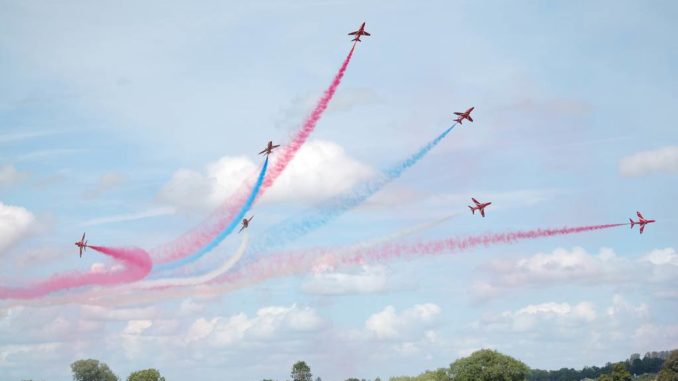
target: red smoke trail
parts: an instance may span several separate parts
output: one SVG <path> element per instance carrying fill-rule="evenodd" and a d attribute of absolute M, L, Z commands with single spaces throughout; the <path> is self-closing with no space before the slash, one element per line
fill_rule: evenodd
<path fill-rule="evenodd" d="M 171 262 L 184 257 L 204 246 L 229 224 L 247 198 L 253 186 L 254 180 L 246 185 L 242 186 L 224 202 L 220 208 L 199 225 L 175 240 L 152 251 L 155 259 L 159 263 Z M 301 128 L 287 145 L 276 155 L 277 159 L 273 166 L 267 170 L 266 176 L 257 196 L 257 200 L 273 185 L 276 179 L 280 176 L 313 131 L 333 97 L 341 82 L 350 62 L 356 46 L 355 42 L 331 83 L 317 103 L 314 109 L 304 122 Z"/>
<path fill-rule="evenodd" d="M 482 246 L 516 243 L 520 241 L 564 235 L 575 234 L 623 226 L 629 224 L 608 224 L 578 227 L 542 229 L 501 233 L 491 233 L 466 237 L 414 243 L 387 243 L 374 246 L 332 249 L 317 248 L 300 252 L 285 253 L 263 257 L 236 271 L 227 273 L 205 284 L 188 287 L 175 287 L 143 292 L 139 290 L 94 290 L 84 295 L 71 295 L 51 301 L 56 304 L 86 301 L 92 304 L 113 305 L 125 305 L 185 297 L 219 295 L 273 279 L 296 275 L 311 271 L 332 268 L 342 265 L 351 265 L 405 258 L 411 258 L 448 253 L 460 252 Z"/>
<path fill-rule="evenodd" d="M 292 160 L 297 152 L 305 142 L 312 132 L 332 99 L 346 71 L 352 57 L 355 47 L 355 42 L 331 84 L 326 90 L 323 96 L 320 98 L 311 114 L 305 121 L 301 129 L 290 143 L 284 149 L 281 154 L 277 156 L 277 160 L 272 168 L 268 172 L 261 190 L 259 193 L 259 197 L 263 195 L 266 189 L 271 186 Z"/>
<path fill-rule="evenodd" d="M 221 283 L 226 289 L 230 289 L 233 284 L 252 284 L 271 279 L 300 273 L 314 269 L 332 268 L 336 266 L 363 264 L 403 258 L 408 258 L 466 251 L 481 246 L 487 246 L 503 244 L 512 244 L 520 241 L 564 235 L 575 234 L 629 225 L 625 223 L 574 227 L 554 228 L 502 233 L 490 233 L 481 235 L 424 242 L 406 243 L 392 243 L 341 253 L 341 250 L 316 249 L 299 253 L 291 253 L 279 255 L 272 255 L 255 262 L 237 272 L 226 274 L 212 283 Z"/>
<path fill-rule="evenodd" d="M 25 287 L 0 287 L 0 299 L 32 299 L 41 297 L 54 292 L 83 286 L 96 285 L 106 286 L 132 282 L 142 279 L 149 273 L 152 267 L 152 262 L 150 256 L 144 250 L 136 248 L 114 248 L 94 246 L 89 247 L 118 261 L 124 265 L 124 269 L 120 270 L 104 272 L 75 273 L 55 275 L 48 279 Z"/>

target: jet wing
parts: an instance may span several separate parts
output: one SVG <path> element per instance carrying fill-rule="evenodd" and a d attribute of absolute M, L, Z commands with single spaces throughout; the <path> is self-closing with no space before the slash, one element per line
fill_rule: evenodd
<path fill-rule="evenodd" d="M 471 116 L 469 115 L 466 116 L 466 117 L 469 121 L 473 122 L 473 120 Z"/>
<path fill-rule="evenodd" d="M 239 233 L 242 232 L 242 231 L 245 227 L 243 224 L 241 228 L 239 231 Z"/>
<path fill-rule="evenodd" d="M 640 227 L 640 234 L 642 234 L 644 230 L 645 226 L 645 224 L 642 224 Z"/>
<path fill-rule="evenodd" d="M 352 32 L 347 35 L 354 35 L 358 34 L 359 31 L 354 31 L 356 32 Z"/>
<path fill-rule="evenodd" d="M 484 208 L 482 209 L 480 209 L 481 216 L 484 217 L 485 217 Z"/>
<path fill-rule="evenodd" d="M 259 153 L 259 154 L 263 154 L 267 152 L 268 149 L 267 148 L 265 149 L 260 152 Z"/>
<path fill-rule="evenodd" d="M 82 257 L 83 249 L 82 245 L 79 249 L 79 256 Z"/>
<path fill-rule="evenodd" d="M 362 34 L 366 36 L 371 36 L 371 34 L 365 31 L 364 30 Z"/>
<path fill-rule="evenodd" d="M 454 114 L 460 116 L 464 114 L 460 112 L 454 112 Z"/>
<path fill-rule="evenodd" d="M 476 198 L 471 198 L 474 203 L 478 206 L 480 205 L 480 202 L 475 199 Z"/>
<path fill-rule="evenodd" d="M 84 242 L 85 236 L 86 233 L 83 233 L 83 235 L 81 239 L 81 242 Z"/>
<path fill-rule="evenodd" d="M 637 210 L 637 215 L 640 219 L 644 219 L 644 218 L 640 212 L 638 211 Z"/>

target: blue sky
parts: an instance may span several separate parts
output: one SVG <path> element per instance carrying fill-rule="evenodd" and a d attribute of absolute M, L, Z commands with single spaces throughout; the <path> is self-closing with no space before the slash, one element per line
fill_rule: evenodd
<path fill-rule="evenodd" d="M 456 129 L 427 157 L 360 207 L 293 243 L 290 247 L 344 246 L 388 236 L 451 215 L 455 216 L 408 239 L 431 239 L 509 229 L 624 222 L 638 210 L 659 221 L 641 235 L 626 228 L 492 247 L 454 255 L 342 268 L 269 281 L 212 298 L 185 298 L 116 307 L 3 302 L 0 308 L 0 377 L 70 379 L 68 363 L 87 356 L 107 362 L 122 378 L 135 369 L 157 366 L 168 379 L 199 377 L 206 380 L 285 378 L 293 361 L 304 359 L 323 380 L 412 374 L 445 365 L 477 348 L 490 347 L 520 358 L 534 368 L 582 367 L 622 359 L 631 353 L 678 348 L 676 206 L 678 147 L 675 120 L 678 56 L 675 17 L 678 7 L 670 1 L 470 2 L 382 2 L 306 1 L 233 3 L 212 1 L 83 2 L 0 1 L 0 243 L 2 284 L 23 284 L 59 271 L 85 270 L 106 260 L 93 253 L 79 260 L 71 244 L 84 229 L 97 244 L 155 247 L 195 225 L 261 163 L 255 153 L 268 141 L 285 142 L 320 96 L 351 46 L 346 34 L 365 20 L 371 36 L 359 45 L 335 99 L 299 156 L 253 212 L 257 216 L 249 232 L 252 245 L 272 226 L 366 180 L 415 151 L 449 126 L 452 112 L 476 105 L 475 123 Z M 219 265 L 239 244 L 238 237 L 231 237 L 196 266 L 204 270 Z M 471 195 L 494 202 L 484 220 L 464 211 Z"/>

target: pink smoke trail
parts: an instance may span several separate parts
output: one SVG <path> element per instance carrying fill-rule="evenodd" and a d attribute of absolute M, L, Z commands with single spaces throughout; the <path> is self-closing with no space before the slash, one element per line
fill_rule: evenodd
<path fill-rule="evenodd" d="M 243 186 L 224 202 L 220 208 L 199 225 L 180 237 L 152 251 L 155 260 L 159 263 L 171 262 L 184 257 L 204 246 L 229 224 L 247 198 L 253 186 L 254 180 Z M 267 170 L 265 179 L 258 193 L 256 200 L 258 200 L 283 172 L 313 131 L 333 97 L 339 87 L 353 55 L 356 46 L 355 42 L 330 85 L 319 100 L 311 113 L 303 123 L 301 128 L 294 136 L 289 144 L 285 146 L 277 156 L 277 160 L 271 168 Z"/>
<path fill-rule="evenodd" d="M 409 259 L 417 257 L 463 252 L 481 246 L 489 246 L 503 244 L 512 244 L 520 241 L 595 231 L 628 225 L 628 223 L 573 227 L 554 228 L 502 233 L 491 233 L 461 238 L 453 238 L 435 241 L 412 243 L 390 243 L 383 245 L 352 252 L 348 255 L 337 255 L 336 250 L 318 249 L 304 252 L 270 256 L 253 263 L 248 268 L 244 268 L 237 272 L 228 273 L 211 283 L 211 287 L 204 287 L 191 290 L 193 294 L 178 290 L 173 293 L 167 292 L 165 297 L 178 297 L 197 294 L 205 296 L 216 295 L 262 282 L 270 279 L 296 275 L 315 269 L 332 268 L 343 265 L 353 265 L 378 262 L 397 259 Z"/>
<path fill-rule="evenodd" d="M 63 290 L 85 286 L 94 285 L 106 286 L 132 282 L 142 279 L 149 273 L 152 267 L 151 257 L 144 250 L 137 248 L 113 248 L 97 246 L 89 246 L 89 247 L 118 261 L 123 264 L 124 269 L 115 271 L 61 274 L 52 276 L 46 280 L 24 287 L 0 287 L 0 299 L 32 299 L 39 298 L 51 293 Z"/>
<path fill-rule="evenodd" d="M 188 287 L 169 288 L 143 293 L 137 291 L 124 294 L 118 292 L 110 293 L 103 290 L 85 295 L 73 295 L 64 299 L 53 301 L 57 303 L 65 303 L 84 302 L 111 306 L 125 305 L 185 297 L 212 297 L 273 279 L 302 274 L 311 271 L 337 267 L 343 265 L 352 265 L 437 255 L 448 253 L 458 253 L 479 247 L 506 244 L 512 244 L 522 241 L 550 237 L 583 233 L 628 225 L 628 223 L 541 229 L 501 233 L 490 233 L 459 238 L 451 238 L 440 240 L 409 243 L 391 242 L 374 246 L 362 247 L 358 246 L 354 249 L 328 249 L 322 248 L 286 253 L 264 257 L 236 271 L 227 273 L 205 284 Z"/>

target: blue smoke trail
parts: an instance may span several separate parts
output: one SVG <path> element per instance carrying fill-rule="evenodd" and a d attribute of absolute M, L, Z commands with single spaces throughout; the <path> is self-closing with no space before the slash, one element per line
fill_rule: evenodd
<path fill-rule="evenodd" d="M 411 167 L 420 160 L 449 134 L 456 125 L 456 123 L 405 160 L 383 171 L 384 177 L 363 183 L 360 187 L 342 195 L 337 196 L 323 204 L 317 209 L 309 211 L 298 217 L 288 219 L 269 229 L 261 244 L 254 247 L 252 251 L 257 252 L 270 248 L 279 246 L 296 239 L 328 223 L 350 209 L 360 204 L 380 190 L 387 184 L 401 176 L 403 172 Z"/>
<path fill-rule="evenodd" d="M 267 157 L 258 176 L 257 180 L 249 196 L 246 201 L 242 206 L 239 212 L 233 219 L 229 225 L 223 230 L 212 240 L 192 255 L 185 257 L 173 262 L 155 265 L 153 270 L 168 270 L 177 268 L 196 261 L 219 245 L 239 224 L 254 202 L 265 177 L 266 172 L 268 165 L 268 157 Z"/>

